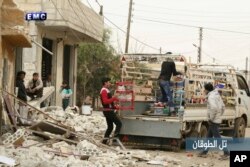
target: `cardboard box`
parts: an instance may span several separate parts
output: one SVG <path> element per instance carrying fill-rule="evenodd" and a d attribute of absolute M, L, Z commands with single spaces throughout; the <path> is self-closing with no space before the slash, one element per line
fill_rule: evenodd
<path fill-rule="evenodd" d="M 145 101 L 146 100 L 146 96 L 140 95 L 135 95 L 135 101 Z"/>
<path fill-rule="evenodd" d="M 145 87 L 152 88 L 153 86 L 153 81 L 148 80 L 146 85 L 145 86 Z"/>
<path fill-rule="evenodd" d="M 152 92 L 152 88 L 140 87 L 135 87 L 134 89 L 134 93 L 137 94 L 151 94 Z"/>

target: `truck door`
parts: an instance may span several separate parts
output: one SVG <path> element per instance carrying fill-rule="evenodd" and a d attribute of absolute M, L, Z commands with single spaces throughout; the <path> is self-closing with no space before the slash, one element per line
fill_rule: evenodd
<path fill-rule="evenodd" d="M 239 75 L 237 75 L 238 89 L 236 92 L 237 92 L 237 97 L 236 101 L 238 108 L 238 114 L 240 114 L 241 115 L 237 115 L 240 116 L 244 113 L 246 113 L 248 122 L 248 126 L 250 126 L 250 120 L 249 122 L 250 118 L 250 94 L 248 86 L 243 76 Z"/>

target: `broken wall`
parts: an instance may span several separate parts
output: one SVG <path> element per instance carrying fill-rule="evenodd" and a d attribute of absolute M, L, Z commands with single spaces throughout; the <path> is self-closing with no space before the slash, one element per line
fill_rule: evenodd
<path fill-rule="evenodd" d="M 0 26 L 0 82 L 1 80 L 0 86 L 0 90 L 2 87 L 2 83 L 1 85 L 2 81 L 2 73 L 3 75 L 2 70 L 3 72 L 2 67 L 2 60 L 3 62 L 2 53 L 2 34 L 1 36 L 2 32 L 2 26 Z M 0 10 L 0 23 L 2 23 L 2 10 Z M 0 8 L 2 8 L 2 4 L 3 0 L 0 0 Z"/>

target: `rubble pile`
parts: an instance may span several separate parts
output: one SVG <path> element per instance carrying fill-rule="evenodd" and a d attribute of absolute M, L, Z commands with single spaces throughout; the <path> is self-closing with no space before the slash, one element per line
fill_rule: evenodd
<path fill-rule="evenodd" d="M 159 163 L 157 165 L 165 166 L 168 162 L 174 164 L 180 164 L 175 160 L 171 160 L 161 157 L 153 157 L 145 151 L 139 150 L 122 150 L 122 147 L 118 147 L 102 145 L 100 141 L 103 134 L 106 128 L 106 124 L 105 119 L 102 114 L 97 112 L 92 114 L 91 116 L 80 115 L 70 110 L 63 111 L 60 107 L 50 107 L 39 113 L 33 114 L 32 118 L 33 125 L 30 127 L 18 127 L 18 130 L 14 134 L 9 133 L 3 134 L 1 138 L 3 145 L 0 145 L 0 155 L 7 159 L 11 159 L 17 166 L 34 167 L 79 167 L 83 166 L 108 167 L 137 166 L 137 161 L 149 162 L 149 164 Z M 0 164 L 3 163 L 8 165 L 8 163 L 0 160 Z"/>
<path fill-rule="evenodd" d="M 70 110 L 63 111 L 60 107 L 52 107 L 42 111 L 47 114 L 37 113 L 32 115 L 34 125 L 28 128 L 18 129 L 14 134 L 8 133 L 2 135 L 1 139 L 3 144 L 0 148 L 0 155 L 14 159 L 16 165 L 28 167 L 45 167 L 49 166 L 64 167 L 97 166 L 134 166 L 136 159 L 133 159 L 131 153 L 124 152 L 118 149 L 116 151 L 102 147 L 99 140 L 97 141 L 100 145 L 96 145 L 79 137 L 82 134 L 92 134 L 92 136 L 98 135 L 103 135 L 106 125 L 104 118 L 101 113 L 95 113 L 91 116 L 78 115 L 78 113 L 74 113 Z M 55 124 L 52 130 L 53 124 L 45 121 L 56 122 L 55 120 L 75 130 L 72 134 L 77 133 L 78 135 L 78 140 L 71 139 L 57 133 L 53 134 L 52 132 L 54 131 L 59 133 L 62 128 Z M 47 128 L 48 125 L 48 132 L 43 130 Z M 74 144 L 66 141 L 74 141 Z M 54 120 L 50 119 L 48 116 L 52 117 Z M 37 135 L 33 135 L 35 131 Z"/>
<path fill-rule="evenodd" d="M 106 128 L 106 124 L 105 119 L 100 113 L 93 113 L 92 116 L 79 115 L 78 113 L 74 113 L 69 107 L 65 112 L 61 107 L 53 106 L 45 109 L 43 111 L 56 120 L 60 121 L 62 123 L 67 126 L 73 127 L 76 132 L 90 133 L 99 134 L 103 134 Z M 35 114 L 32 119 L 36 122 L 42 121 L 43 119 L 47 117 L 40 113 Z M 49 118 L 46 119 L 50 121 L 54 121 Z"/>
<path fill-rule="evenodd" d="M 96 166 L 98 167 L 109 166 L 115 167 L 126 166 L 134 166 L 137 160 L 137 159 L 132 156 L 132 152 L 124 151 L 119 151 L 115 152 L 111 150 L 106 150 L 99 148 L 95 145 L 85 140 L 81 141 L 76 145 L 71 145 L 63 141 L 54 143 L 55 144 L 49 144 L 49 141 L 45 142 L 41 142 L 41 138 L 32 136 L 28 136 L 24 141 L 23 146 L 15 148 L 15 145 L 9 146 L 0 146 L 0 155 L 13 158 L 16 162 L 14 163 L 21 166 L 30 167 L 66 167 Z M 34 138 L 32 139 L 28 138 Z"/>

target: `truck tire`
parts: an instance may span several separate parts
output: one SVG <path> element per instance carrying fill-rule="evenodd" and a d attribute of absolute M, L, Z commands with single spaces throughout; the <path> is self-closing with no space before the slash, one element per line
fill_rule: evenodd
<path fill-rule="evenodd" d="M 199 134 L 196 130 L 192 130 L 187 136 L 187 137 L 192 138 L 198 138 Z"/>
<path fill-rule="evenodd" d="M 172 151 L 176 152 L 180 152 L 181 150 L 182 144 L 182 142 L 183 144 L 182 139 L 179 139 L 175 141 L 177 142 L 175 146 L 172 146 Z"/>
<path fill-rule="evenodd" d="M 241 117 L 239 118 L 237 118 L 235 122 L 234 133 L 234 138 L 243 138 L 245 137 L 245 133 L 246 125 L 245 120 Z"/>
<path fill-rule="evenodd" d="M 199 134 L 199 138 L 206 138 L 207 136 L 208 130 L 206 126 L 205 125 L 201 125 L 200 131 Z"/>
<path fill-rule="evenodd" d="M 197 130 L 192 130 L 188 135 L 187 137 L 194 138 L 206 138 L 208 131 L 206 126 L 202 124 L 200 130 L 200 132 L 195 131 Z"/>

